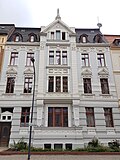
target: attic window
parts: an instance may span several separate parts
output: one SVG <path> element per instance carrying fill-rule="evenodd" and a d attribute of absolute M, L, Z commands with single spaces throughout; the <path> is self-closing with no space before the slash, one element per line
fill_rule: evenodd
<path fill-rule="evenodd" d="M 59 40 L 61 39 L 60 32 L 60 30 L 57 30 L 56 33 L 56 39 Z"/>
<path fill-rule="evenodd" d="M 34 42 L 35 40 L 35 39 L 34 35 L 31 35 L 30 40 L 30 42 Z"/>
<path fill-rule="evenodd" d="M 79 39 L 79 42 L 82 43 L 87 43 L 87 35 L 81 35 Z"/>
<path fill-rule="evenodd" d="M 100 35 L 96 35 L 94 38 L 94 42 L 97 43 L 102 43 L 102 36 Z"/>
<path fill-rule="evenodd" d="M 62 40 L 65 40 L 65 32 L 62 32 Z"/>
<path fill-rule="evenodd" d="M 51 32 L 51 39 L 54 40 L 54 32 Z"/>
<path fill-rule="evenodd" d="M 19 35 L 16 35 L 15 40 L 15 42 L 18 42 L 20 39 Z"/>

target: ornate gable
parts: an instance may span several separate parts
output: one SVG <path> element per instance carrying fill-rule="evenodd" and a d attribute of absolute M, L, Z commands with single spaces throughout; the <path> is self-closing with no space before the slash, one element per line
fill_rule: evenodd
<path fill-rule="evenodd" d="M 59 8 L 57 11 L 57 15 L 54 21 L 47 26 L 48 27 L 41 28 L 41 33 L 45 33 L 50 31 L 48 30 L 55 29 L 62 29 L 66 30 L 69 34 L 75 34 L 75 31 L 74 31 L 67 25 L 62 21 L 60 16 L 59 13 Z"/>

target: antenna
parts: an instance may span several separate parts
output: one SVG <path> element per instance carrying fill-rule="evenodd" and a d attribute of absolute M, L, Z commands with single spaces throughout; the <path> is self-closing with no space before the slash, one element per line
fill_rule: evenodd
<path fill-rule="evenodd" d="M 99 30 L 102 26 L 102 23 L 99 23 L 99 17 L 97 17 L 98 22 L 97 25 L 99 28 Z"/>

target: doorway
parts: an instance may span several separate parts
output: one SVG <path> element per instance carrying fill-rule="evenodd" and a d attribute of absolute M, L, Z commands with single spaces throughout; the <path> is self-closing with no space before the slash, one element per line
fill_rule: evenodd
<path fill-rule="evenodd" d="M 10 135 L 11 127 L 11 122 L 0 122 L 0 147 L 8 147 Z"/>

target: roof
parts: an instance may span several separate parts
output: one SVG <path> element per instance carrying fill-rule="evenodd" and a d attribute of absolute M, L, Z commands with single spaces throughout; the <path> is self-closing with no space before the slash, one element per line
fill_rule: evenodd
<path fill-rule="evenodd" d="M 12 32 L 15 26 L 14 24 L 0 24 L 0 35 L 7 35 Z"/>
<path fill-rule="evenodd" d="M 21 27 L 15 27 L 15 30 L 14 31 L 8 40 L 9 41 L 13 41 L 13 36 L 16 34 L 18 34 L 22 36 L 22 38 L 23 42 L 27 42 L 29 38 L 29 34 L 35 34 L 37 37 L 37 41 L 39 41 L 39 34 L 41 30 L 41 28 L 35 28 Z"/>
<path fill-rule="evenodd" d="M 104 37 L 100 31 L 99 28 L 89 28 L 85 29 L 83 28 L 79 29 L 81 28 L 77 28 L 75 29 L 76 35 L 76 39 L 77 43 L 79 43 L 79 39 L 81 35 L 87 35 L 88 41 L 89 43 L 93 43 L 93 40 L 96 35 L 101 35 L 103 40 L 102 44 L 103 43 L 107 43 L 106 39 Z"/>

